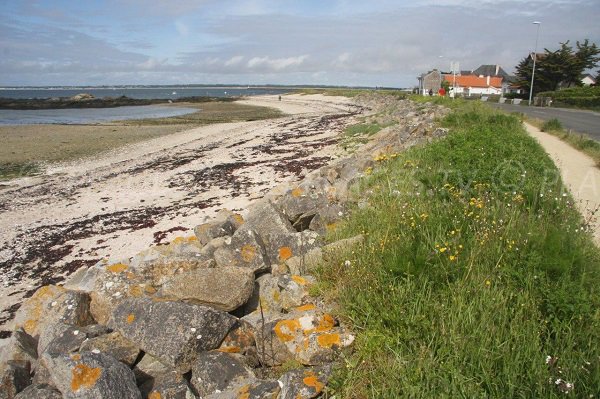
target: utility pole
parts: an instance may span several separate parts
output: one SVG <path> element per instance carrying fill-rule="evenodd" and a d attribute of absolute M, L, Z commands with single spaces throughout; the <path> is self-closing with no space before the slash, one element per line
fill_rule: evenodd
<path fill-rule="evenodd" d="M 531 106 L 532 100 L 533 89 L 535 72 L 536 63 L 537 55 L 537 50 L 539 35 L 539 33 L 541 22 L 535 20 L 532 24 L 537 25 L 537 30 L 536 39 L 533 58 L 533 66 L 531 82 L 529 98 L 529 106 Z"/>

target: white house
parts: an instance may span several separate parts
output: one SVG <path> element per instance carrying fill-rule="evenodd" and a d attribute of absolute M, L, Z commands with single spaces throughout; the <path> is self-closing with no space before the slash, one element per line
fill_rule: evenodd
<path fill-rule="evenodd" d="M 590 86 L 596 84 L 596 80 L 595 79 L 592 75 L 588 74 L 586 74 L 586 75 L 582 77 L 581 81 L 584 87 L 585 86 Z"/>
<path fill-rule="evenodd" d="M 444 79 L 450 84 L 451 90 L 456 95 L 472 96 L 473 95 L 502 95 L 502 77 L 483 76 L 471 75 L 459 75 L 455 76 L 451 75 L 444 75 Z"/>

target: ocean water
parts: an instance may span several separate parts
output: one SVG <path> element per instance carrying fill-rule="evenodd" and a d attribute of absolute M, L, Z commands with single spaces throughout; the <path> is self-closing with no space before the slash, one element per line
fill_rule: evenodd
<path fill-rule="evenodd" d="M 181 107 L 156 105 L 149 105 L 147 106 L 128 106 L 109 108 L 56 109 L 34 110 L 12 110 L 0 109 L 0 125 L 44 124 L 89 124 L 119 120 L 124 120 L 148 118 L 159 118 L 183 115 L 198 111 L 198 109 Z"/>
<path fill-rule="evenodd" d="M 0 98 L 32 99 L 37 98 L 70 97 L 82 93 L 89 93 L 96 97 L 116 97 L 125 96 L 138 99 L 172 99 L 184 97 L 198 96 L 219 97 L 231 97 L 272 94 L 275 95 L 282 94 L 290 91 L 289 89 L 238 87 L 204 87 L 200 86 L 192 87 L 170 86 L 161 86 L 159 87 L 121 87 L 109 88 L 101 87 L 35 88 L 0 88 Z"/>

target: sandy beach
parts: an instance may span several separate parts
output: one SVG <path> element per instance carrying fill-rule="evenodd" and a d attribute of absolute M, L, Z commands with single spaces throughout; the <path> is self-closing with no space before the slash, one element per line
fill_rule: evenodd
<path fill-rule="evenodd" d="M 339 155 L 338 136 L 363 110 L 347 98 L 316 95 L 286 95 L 279 101 L 276 95 L 243 99 L 244 104 L 275 107 L 288 115 L 281 118 L 260 121 L 216 124 L 179 132 L 123 147 L 72 163 L 51 165 L 44 176 L 24 178 L 12 181 L 10 187 L 0 191 L 0 302 L 1 306 L 0 329 L 9 329 L 11 319 L 23 297 L 31 295 L 40 285 L 59 282 L 80 267 L 93 264 L 105 257 L 127 258 L 151 246 L 167 242 L 178 236 L 190 236 L 195 226 L 224 208 L 243 212 L 249 203 L 276 187 L 302 177 L 306 172 L 320 167 Z"/>

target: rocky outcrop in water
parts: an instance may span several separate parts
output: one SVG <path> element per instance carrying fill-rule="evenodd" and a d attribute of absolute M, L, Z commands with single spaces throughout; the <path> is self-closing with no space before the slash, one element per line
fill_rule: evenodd
<path fill-rule="evenodd" d="M 412 102 L 366 98 L 364 102 L 373 109 L 371 121 L 390 118 L 396 122 L 378 133 L 353 155 L 312 172 L 301 182 L 292 184 L 285 193 L 268 195 L 250 208 L 245 218 L 231 211 L 223 211 L 213 220 L 195 227 L 195 236 L 178 238 L 167 244 L 151 248 L 128 259 L 103 261 L 75 272 L 63 286 L 44 286 L 24 302 L 15 318 L 17 326 L 0 358 L 0 397 L 133 398 L 313 398 L 323 394 L 337 356 L 353 344 L 354 336 L 333 314 L 330 306 L 310 293 L 316 280 L 311 274 L 315 267 L 364 243 L 364 237 L 360 236 L 324 245 L 324 234 L 333 229 L 363 197 L 351 188 L 382 156 L 444 134 L 444 130 L 436 129 L 434 119 L 447 112 L 438 106 L 415 106 Z M 276 373 L 283 364 L 288 371 Z"/>

